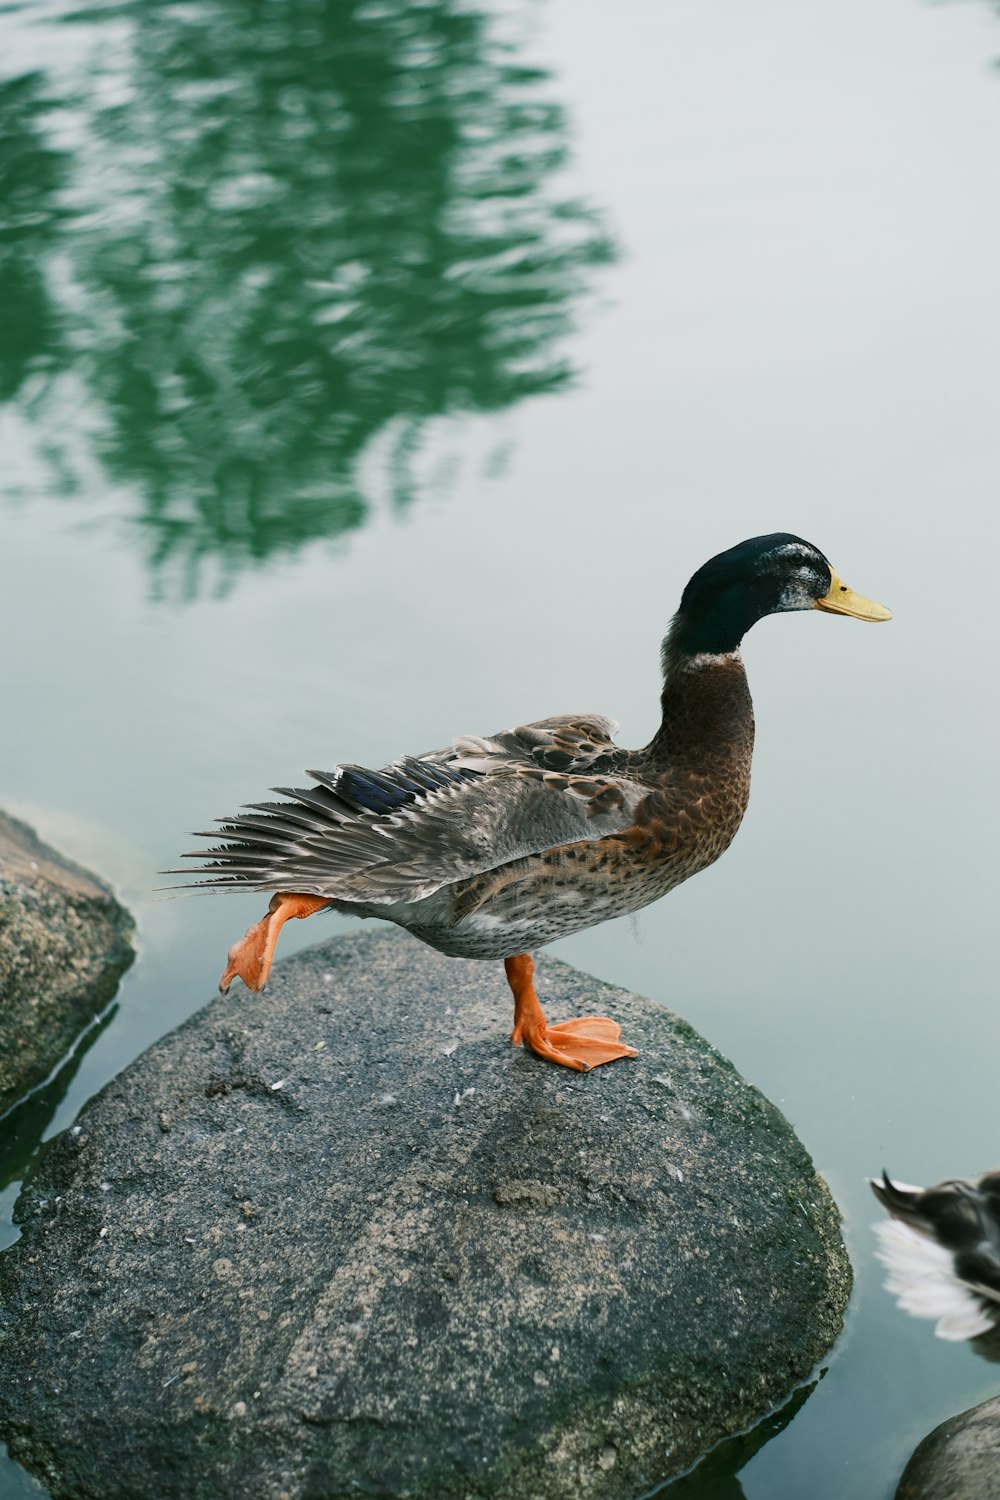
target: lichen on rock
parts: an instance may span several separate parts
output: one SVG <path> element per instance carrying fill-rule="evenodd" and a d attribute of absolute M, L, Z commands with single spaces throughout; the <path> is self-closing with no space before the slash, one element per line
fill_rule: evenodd
<path fill-rule="evenodd" d="M 132 919 L 103 882 L 42 843 L 28 826 L 0 812 L 0 1115 L 49 1074 L 91 1020 L 113 995 L 122 973 L 132 961 Z"/>

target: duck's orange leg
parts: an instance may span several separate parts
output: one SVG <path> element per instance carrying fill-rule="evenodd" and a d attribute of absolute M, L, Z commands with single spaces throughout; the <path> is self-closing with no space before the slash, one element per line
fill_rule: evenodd
<path fill-rule="evenodd" d="M 621 1027 L 608 1017 L 583 1017 L 549 1026 L 534 989 L 533 980 L 534 965 L 529 955 L 520 954 L 505 959 L 506 974 L 515 1000 L 514 1028 L 510 1039 L 515 1046 L 520 1043 L 553 1062 L 581 1071 L 624 1057 L 636 1057 L 636 1050 L 619 1042 Z"/>
<path fill-rule="evenodd" d="M 246 935 L 229 949 L 227 966 L 219 983 L 221 993 L 227 993 L 233 978 L 239 976 L 250 990 L 259 992 L 267 981 L 279 932 L 285 921 L 291 918 L 305 918 L 328 904 L 328 899 L 314 895 L 287 893 L 278 893 L 273 896 L 266 916 L 247 930 Z"/>

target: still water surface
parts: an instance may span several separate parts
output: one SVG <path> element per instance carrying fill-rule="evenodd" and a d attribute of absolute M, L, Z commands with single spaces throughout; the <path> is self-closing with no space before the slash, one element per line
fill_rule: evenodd
<path fill-rule="evenodd" d="M 819 544 L 850 584 L 895 609 L 881 630 L 817 614 L 762 621 L 745 647 L 758 718 L 754 792 L 744 829 L 724 861 L 633 921 L 611 923 L 557 945 L 560 957 L 678 1009 L 786 1111 L 842 1204 L 857 1281 L 846 1330 L 816 1387 L 676 1490 L 699 1500 L 887 1500 L 911 1447 L 937 1421 L 998 1389 L 997 1371 L 895 1311 L 872 1259 L 870 1172 L 924 1181 L 996 1167 L 995 788 L 1000 345 L 999 18 L 988 4 L 879 0 L 628 3 L 610 13 L 595 0 L 479 6 L 446 0 L 208 0 L 70 7 L 46 1 L 0 13 L 0 532 L 4 545 L 1 800 L 62 848 L 113 879 L 138 918 L 140 954 L 109 1017 L 53 1082 L 7 1123 L 3 1233 L 27 1161 L 110 1076 L 211 997 L 227 945 L 259 912 L 260 899 L 153 895 L 191 829 L 313 766 L 390 757 L 569 709 L 615 713 L 624 743 L 644 743 L 656 725 L 658 643 L 687 576 L 711 554 L 750 534 L 787 528 Z M 285 954 L 347 925 L 325 916 L 282 935 Z M 1 1463 L 0 1496 L 41 1493 L 14 1464 Z"/>

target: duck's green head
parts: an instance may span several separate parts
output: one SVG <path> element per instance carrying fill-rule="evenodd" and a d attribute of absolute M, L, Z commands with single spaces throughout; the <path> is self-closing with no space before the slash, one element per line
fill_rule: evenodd
<path fill-rule="evenodd" d="M 774 613 L 815 608 L 868 621 L 890 620 L 892 612 L 849 589 L 833 570 L 827 558 L 815 546 L 791 534 L 777 533 L 748 539 L 711 559 L 693 575 L 686 588 L 666 642 L 669 651 L 686 655 L 727 653 L 737 649 L 746 631 L 761 618 Z"/>

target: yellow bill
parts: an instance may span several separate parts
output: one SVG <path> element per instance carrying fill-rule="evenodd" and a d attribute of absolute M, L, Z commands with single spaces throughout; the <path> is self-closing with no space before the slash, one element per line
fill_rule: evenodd
<path fill-rule="evenodd" d="M 860 595 L 848 587 L 831 568 L 831 582 L 829 592 L 824 596 L 816 600 L 815 607 L 824 611 L 851 616 L 866 621 L 885 621 L 892 618 L 892 612 L 883 606 Z"/>

